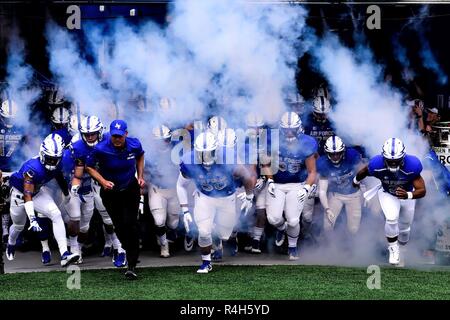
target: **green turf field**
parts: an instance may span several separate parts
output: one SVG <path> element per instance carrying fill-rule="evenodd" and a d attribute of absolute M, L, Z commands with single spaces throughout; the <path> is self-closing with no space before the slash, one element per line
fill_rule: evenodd
<path fill-rule="evenodd" d="M 81 271 L 81 289 L 68 290 L 66 284 L 70 274 L 63 272 L 52 272 L 9 274 L 0 276 L 0 299 L 156 299 L 160 300 L 171 299 L 323 299 L 450 299 L 450 270 L 434 271 L 422 271 L 406 269 L 381 268 L 381 289 L 369 290 L 366 285 L 367 280 L 370 275 L 365 268 L 357 268 L 314 266 L 215 266 L 213 272 L 206 274 L 195 274 L 195 267 L 171 267 L 138 269 L 140 279 L 136 281 L 127 281 L 118 269 Z"/>

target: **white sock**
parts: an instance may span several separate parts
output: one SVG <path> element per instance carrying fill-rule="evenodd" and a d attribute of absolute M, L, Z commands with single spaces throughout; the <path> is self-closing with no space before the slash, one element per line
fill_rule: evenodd
<path fill-rule="evenodd" d="M 208 255 L 201 255 L 203 261 L 211 261 L 211 254 L 206 254 Z"/>
<path fill-rule="evenodd" d="M 78 237 L 76 236 L 69 236 L 69 241 L 72 253 L 76 253 L 79 254 L 80 250 L 78 243 Z"/>
<path fill-rule="evenodd" d="M 398 246 L 398 241 L 393 241 L 395 242 L 389 242 L 388 245 L 390 247 L 394 246 Z"/>
<path fill-rule="evenodd" d="M 104 226 L 103 225 L 104 236 L 105 242 L 105 246 L 112 246 L 112 235 L 108 234 L 106 231 Z M 113 234 L 115 234 L 114 232 Z"/>
<path fill-rule="evenodd" d="M 126 251 L 122 248 L 122 245 L 115 232 L 113 232 L 110 236 L 111 241 L 113 248 L 118 250 L 119 253 L 124 252 Z"/>
<path fill-rule="evenodd" d="M 262 234 L 264 230 L 264 228 L 256 227 L 256 225 L 253 229 L 253 239 L 256 240 L 260 241 L 260 240 L 262 236 Z"/>
<path fill-rule="evenodd" d="M 48 244 L 48 240 L 42 240 L 41 242 L 42 248 L 42 252 L 46 251 L 50 251 L 49 245 Z"/>
<path fill-rule="evenodd" d="M 288 246 L 292 248 L 295 247 L 295 248 L 297 247 L 298 237 L 292 237 L 288 236 Z"/>
<path fill-rule="evenodd" d="M 164 235 L 159 236 L 160 245 L 163 246 L 165 246 L 167 242 L 166 233 L 162 234 Z"/>
<path fill-rule="evenodd" d="M 66 230 L 61 216 L 60 216 L 53 218 L 52 223 L 54 236 L 58 244 L 58 247 L 61 255 L 67 251 L 67 245 Z"/>

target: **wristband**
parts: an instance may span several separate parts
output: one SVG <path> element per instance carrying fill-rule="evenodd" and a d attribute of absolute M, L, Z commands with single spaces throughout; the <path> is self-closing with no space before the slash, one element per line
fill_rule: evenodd
<path fill-rule="evenodd" d="M 413 193 L 409 191 L 410 192 L 407 192 L 408 199 L 413 199 Z"/>
<path fill-rule="evenodd" d="M 356 177 L 356 175 L 353 179 L 353 183 L 357 185 L 361 184 L 359 183 L 361 182 L 357 180 Z"/>

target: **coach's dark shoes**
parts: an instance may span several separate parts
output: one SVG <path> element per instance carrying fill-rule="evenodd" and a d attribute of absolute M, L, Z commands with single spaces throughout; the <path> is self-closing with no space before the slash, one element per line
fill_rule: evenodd
<path fill-rule="evenodd" d="M 5 273 L 4 270 L 4 263 L 0 263 L 0 274 L 4 274 Z"/>
<path fill-rule="evenodd" d="M 125 273 L 125 277 L 129 280 L 137 280 L 138 278 L 136 271 L 134 267 L 129 267 Z"/>

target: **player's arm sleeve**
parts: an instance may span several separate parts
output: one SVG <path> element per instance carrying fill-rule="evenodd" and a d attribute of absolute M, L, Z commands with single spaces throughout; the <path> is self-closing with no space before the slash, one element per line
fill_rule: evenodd
<path fill-rule="evenodd" d="M 184 177 L 182 172 L 180 172 L 178 178 L 176 187 L 177 191 L 177 194 L 180 205 L 181 206 L 183 210 L 187 210 L 188 204 L 188 196 L 187 187 L 189 183 L 189 179 L 185 177 Z"/>
<path fill-rule="evenodd" d="M 327 197 L 328 181 L 329 180 L 324 177 L 319 177 L 319 198 L 322 205 L 325 210 L 329 208 L 328 199 Z"/>

